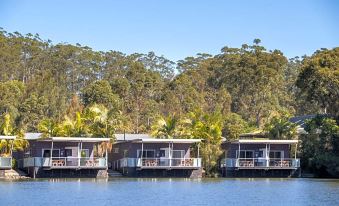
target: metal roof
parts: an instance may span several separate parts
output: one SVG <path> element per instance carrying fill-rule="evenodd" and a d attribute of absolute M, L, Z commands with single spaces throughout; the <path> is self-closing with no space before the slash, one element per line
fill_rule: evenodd
<path fill-rule="evenodd" d="M 122 141 L 129 141 L 137 139 L 155 139 L 153 138 L 148 134 L 131 134 L 127 133 L 125 134 L 115 134 L 115 135 L 117 142 Z"/>
<path fill-rule="evenodd" d="M 156 139 L 152 138 L 154 139 L 139 139 L 131 140 L 131 142 L 142 143 L 194 143 L 201 142 L 201 139 Z"/>
<path fill-rule="evenodd" d="M 298 143 L 298 140 L 278 140 L 262 139 L 241 139 L 233 141 L 230 143 L 234 143 L 249 144 L 294 144 Z"/>
<path fill-rule="evenodd" d="M 83 137 L 52 137 L 50 138 L 45 138 L 37 140 L 39 141 L 45 141 L 62 142 L 106 142 L 110 141 L 110 138 L 101 138 Z"/>
<path fill-rule="evenodd" d="M 16 139 L 16 136 L 0 136 L 0 139 L 5 140 L 3 139 L 7 140 L 11 140 Z"/>
<path fill-rule="evenodd" d="M 27 140 L 36 140 L 41 138 L 42 137 L 42 133 L 25 133 L 25 137 L 23 137 Z"/>

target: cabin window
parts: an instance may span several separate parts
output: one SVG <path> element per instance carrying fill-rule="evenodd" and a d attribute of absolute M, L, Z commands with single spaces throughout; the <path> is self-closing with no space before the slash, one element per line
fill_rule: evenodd
<path fill-rule="evenodd" d="M 253 158 L 253 151 L 251 151 L 241 150 L 240 153 L 240 157 L 239 156 L 239 151 L 237 151 L 238 157 L 239 158 L 249 158 Z"/>
<path fill-rule="evenodd" d="M 43 157 L 51 157 L 51 150 L 49 149 L 43 149 Z M 52 156 L 55 157 L 60 157 L 60 150 L 58 149 L 53 149 L 53 153 Z"/>
<path fill-rule="evenodd" d="M 114 148 L 114 153 L 119 153 L 119 148 Z"/>
<path fill-rule="evenodd" d="M 169 158 L 169 148 L 161 148 L 158 155 L 157 156 L 165 158 Z"/>
<path fill-rule="evenodd" d="M 279 159 L 283 157 L 282 156 L 283 151 L 270 151 L 269 156 L 271 158 L 275 158 Z"/>
<path fill-rule="evenodd" d="M 173 150 L 172 153 L 173 151 L 172 156 L 172 158 L 184 158 L 185 151 L 183 150 Z"/>
<path fill-rule="evenodd" d="M 257 157 L 259 158 L 263 158 L 264 156 L 264 151 L 260 150 L 259 152 L 258 150 Z"/>
<path fill-rule="evenodd" d="M 68 157 L 72 157 L 72 149 L 65 149 L 65 156 Z"/>
<path fill-rule="evenodd" d="M 154 158 L 155 156 L 155 151 L 153 150 L 143 150 L 142 156 L 142 158 Z M 138 158 L 139 158 L 141 157 L 141 153 L 142 151 L 140 150 L 138 150 Z"/>
<path fill-rule="evenodd" d="M 82 149 L 80 153 L 81 155 L 81 157 L 89 157 L 89 149 Z"/>

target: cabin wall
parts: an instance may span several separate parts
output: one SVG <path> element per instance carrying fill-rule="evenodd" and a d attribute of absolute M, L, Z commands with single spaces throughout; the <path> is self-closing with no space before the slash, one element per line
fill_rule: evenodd
<path fill-rule="evenodd" d="M 43 153 L 43 149 L 51 149 L 52 145 L 52 142 L 40 141 L 30 141 L 29 151 L 29 156 L 32 157 L 42 157 Z M 78 149 L 78 143 L 76 142 L 54 142 L 53 145 L 53 149 L 60 149 L 60 156 L 63 157 L 66 155 L 64 151 L 66 147 L 77 147 Z M 93 150 L 95 143 L 91 143 L 85 142 L 83 143 L 82 144 L 82 149 L 88 149 L 89 151 L 89 156 L 92 157 L 93 157 Z M 76 154 L 72 154 L 72 156 L 76 157 L 78 156 L 77 152 Z"/>
<path fill-rule="evenodd" d="M 115 161 L 126 157 L 131 158 L 137 158 L 138 149 L 139 150 L 141 150 L 143 144 L 139 143 L 125 142 L 123 143 L 115 144 L 111 153 L 109 161 Z M 169 147 L 169 143 L 144 143 L 143 145 L 143 149 L 146 150 L 155 150 L 156 156 L 156 158 L 159 157 L 160 149 Z M 190 153 L 190 148 L 191 144 L 181 143 L 174 143 L 173 146 L 173 150 L 184 150 L 185 152 L 185 158 L 190 158 L 191 154 Z M 117 154 L 115 148 L 118 148 Z"/>
<path fill-rule="evenodd" d="M 222 145 L 222 149 L 227 152 L 226 157 L 229 158 L 236 158 L 236 153 L 239 148 L 239 145 L 236 143 L 225 143 L 223 144 Z M 271 151 L 275 150 L 280 151 L 284 151 L 284 158 L 290 158 L 290 145 L 288 144 L 272 144 L 270 145 L 270 149 Z M 260 149 L 264 149 L 266 148 L 266 144 L 240 144 L 240 150 L 254 150 L 254 152 L 258 152 Z M 268 148 L 269 148 L 268 144 L 267 147 Z"/>

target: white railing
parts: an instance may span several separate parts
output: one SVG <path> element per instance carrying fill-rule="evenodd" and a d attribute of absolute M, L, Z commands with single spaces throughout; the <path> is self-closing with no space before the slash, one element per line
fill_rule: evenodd
<path fill-rule="evenodd" d="M 55 157 L 49 158 L 35 157 L 31 157 L 29 158 L 24 158 L 24 164 L 23 162 L 24 167 L 40 167 L 61 168 L 98 168 L 107 167 L 106 160 L 106 158 L 88 157 Z"/>
<path fill-rule="evenodd" d="M 0 157 L 0 168 L 6 169 L 10 169 L 12 166 L 12 157 Z"/>
<path fill-rule="evenodd" d="M 221 163 L 221 167 L 225 167 L 246 168 L 257 167 L 268 168 L 299 168 L 300 166 L 300 159 L 290 158 L 268 158 L 270 159 L 262 158 L 226 158 L 228 159 L 224 159 Z"/>
<path fill-rule="evenodd" d="M 201 158 L 123 158 L 113 163 L 115 169 L 116 168 L 117 169 L 125 167 L 132 167 L 153 168 L 197 168 L 201 167 Z"/>

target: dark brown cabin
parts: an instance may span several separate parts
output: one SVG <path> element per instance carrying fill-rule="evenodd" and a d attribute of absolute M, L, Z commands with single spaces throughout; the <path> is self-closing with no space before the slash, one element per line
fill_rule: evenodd
<path fill-rule="evenodd" d="M 143 135 L 142 138 L 133 139 L 128 135 L 123 139 L 116 135 L 118 140 L 113 149 L 110 162 L 112 166 L 112 169 L 120 172 L 126 176 L 153 177 L 201 177 L 202 166 L 201 165 L 201 159 L 199 156 L 199 146 L 196 145 L 196 150 L 192 149 L 194 145 L 202 141 L 198 139 L 157 139 L 151 138 L 147 135 Z M 134 135 L 133 137 L 138 137 Z"/>
<path fill-rule="evenodd" d="M 29 147 L 22 155 L 22 160 L 20 167 L 33 177 L 96 177 L 100 176 L 107 177 L 108 160 L 107 158 L 108 152 L 106 151 L 99 151 L 98 146 L 103 142 L 110 142 L 109 138 L 74 137 L 54 137 L 46 138 L 37 137 L 33 138 L 26 138 L 29 142 Z"/>
<path fill-rule="evenodd" d="M 260 138 L 255 139 L 241 139 L 229 142 L 225 141 L 222 145 L 225 157 L 221 162 L 222 175 L 227 177 L 231 176 L 248 177 L 267 177 L 271 176 L 275 177 L 287 177 L 296 175 L 296 171 L 300 169 L 300 161 L 296 156 L 296 152 L 298 140 L 272 140 Z"/>

